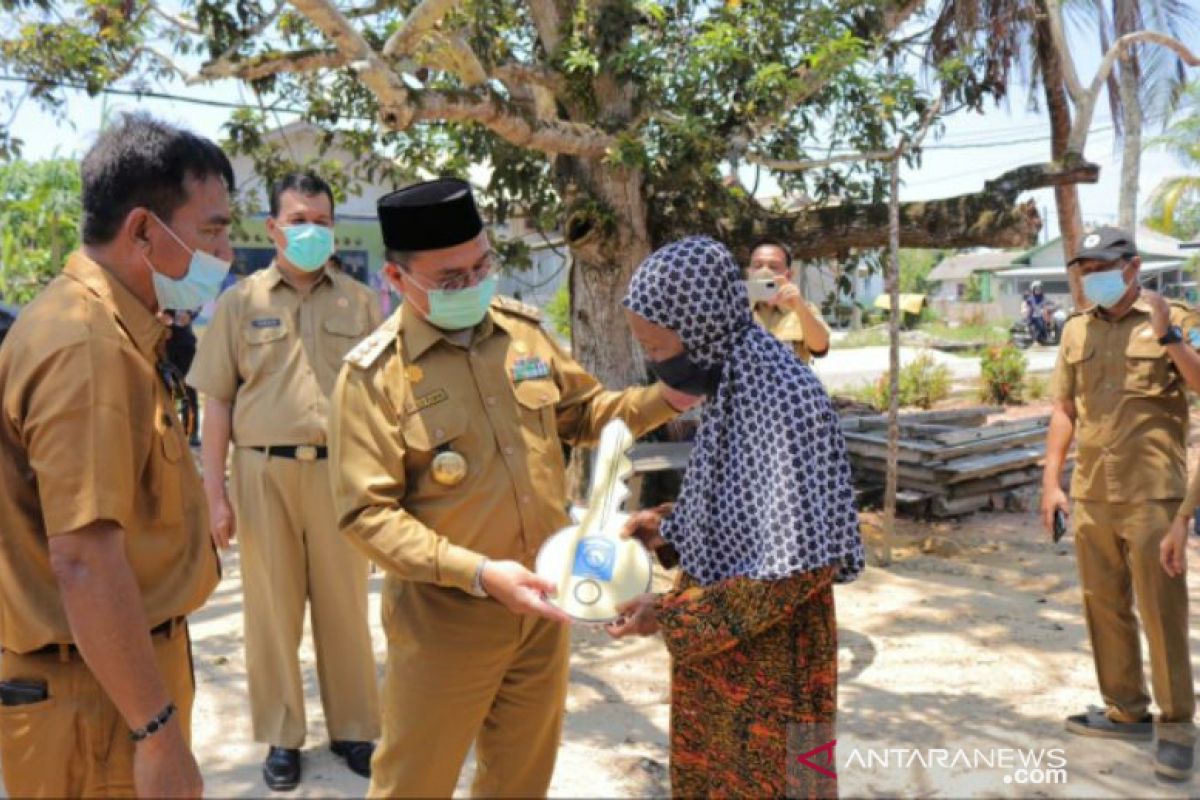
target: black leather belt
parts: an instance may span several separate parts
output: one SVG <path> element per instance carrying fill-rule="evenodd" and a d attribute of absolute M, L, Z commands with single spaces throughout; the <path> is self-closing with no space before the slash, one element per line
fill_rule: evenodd
<path fill-rule="evenodd" d="M 36 656 L 52 654 L 58 654 L 64 661 L 79 654 L 76 645 L 69 643 L 53 643 L 21 655 L 27 656 Z M 181 616 L 169 619 L 151 629 L 150 636 L 163 636 L 172 637 L 175 631 L 181 629 L 186 623 L 186 617 Z"/>
<path fill-rule="evenodd" d="M 280 457 L 304 461 L 313 461 L 326 459 L 328 454 L 326 446 L 300 445 L 298 446 L 269 446 L 265 447 L 251 446 L 250 449 L 263 453 L 271 457 Z"/>

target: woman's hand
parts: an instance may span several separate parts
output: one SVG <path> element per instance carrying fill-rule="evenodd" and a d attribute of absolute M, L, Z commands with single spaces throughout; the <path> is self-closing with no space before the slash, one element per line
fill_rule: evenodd
<path fill-rule="evenodd" d="M 618 611 L 621 616 L 615 621 L 606 625 L 605 629 L 613 638 L 617 639 L 632 635 L 641 636 L 648 636 L 657 633 L 659 629 L 657 614 L 657 595 L 647 593 L 640 595 L 632 600 L 618 607 Z"/>
<path fill-rule="evenodd" d="M 1160 545 L 1160 558 L 1163 568 L 1170 577 L 1174 578 L 1185 574 L 1187 566 L 1187 537 L 1190 518 L 1175 517 Z"/>
<path fill-rule="evenodd" d="M 661 534 L 661 525 L 665 517 L 669 515 L 673 509 L 674 503 L 665 503 L 653 508 L 640 510 L 631 516 L 626 523 L 621 533 L 622 538 L 637 538 L 647 550 L 654 551 L 667 543 Z"/>

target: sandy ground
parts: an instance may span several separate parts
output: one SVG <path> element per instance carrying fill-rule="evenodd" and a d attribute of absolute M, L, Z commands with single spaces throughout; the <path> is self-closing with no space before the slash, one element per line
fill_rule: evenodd
<path fill-rule="evenodd" d="M 1069 537 L 1056 547 L 1043 538 L 1032 515 L 1000 514 L 929 526 L 903 522 L 892 566 L 871 568 L 858 582 L 838 588 L 840 651 L 839 785 L 843 796 L 972 797 L 1187 797 L 1190 787 L 1159 782 L 1152 776 L 1151 745 L 1082 740 L 1062 732 L 1062 718 L 1098 701 Z M 614 643 L 602 632 L 579 627 L 576 631 L 565 732 L 551 793 L 558 797 L 664 795 L 667 789 L 668 657 L 657 638 Z M 250 742 L 241 638 L 240 579 L 235 556 L 226 560 L 226 578 L 210 604 L 194 621 L 197 678 L 196 746 L 211 796 L 262 795 L 259 769 L 263 748 Z M 886 770 L 866 757 L 868 747 L 998 751 L 1007 748 L 1037 752 L 1062 747 L 1067 772 L 1065 785 L 1024 785 L 1004 782 L 1012 770 L 923 767 L 909 754 Z M 295 796 L 357 796 L 365 791 L 365 782 L 350 774 L 327 750 L 310 647 L 303 654 L 310 701 L 309 744 L 305 751 L 305 782 Z M 372 580 L 373 625 L 381 664 L 384 642 L 375 620 L 381 579 Z M 458 789 L 465 794 L 471 770 L 469 761 Z M 1200 568 L 1200 553 L 1193 553 L 1192 569 Z M 874 530 L 872 515 L 865 515 L 866 529 Z M 846 764 L 855 749 L 863 758 Z"/>

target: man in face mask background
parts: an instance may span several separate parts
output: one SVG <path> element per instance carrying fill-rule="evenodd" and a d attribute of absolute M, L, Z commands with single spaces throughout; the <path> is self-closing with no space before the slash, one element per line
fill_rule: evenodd
<path fill-rule="evenodd" d="M 273 790 L 293 789 L 301 779 L 300 751 L 307 733 L 299 655 L 306 603 L 310 604 L 321 697 L 333 750 L 357 773 L 367 777 L 379 718 L 374 659 L 367 618 L 367 560 L 339 534 L 330 488 L 326 447 L 329 400 L 343 356 L 378 325 L 381 315 L 373 292 L 343 272 L 325 268 L 334 248 L 334 207 L 331 187 L 314 174 L 288 174 L 270 189 L 267 231 L 276 247 L 276 261 L 221 296 L 187 380 L 205 396 L 202 454 L 214 543 L 225 549 L 236 535 L 241 544 L 246 656 L 254 739 L 270 745 L 263 768 L 264 782 Z M 229 442 L 234 444 L 232 471 L 233 505 L 227 498 L 224 476 Z"/>
<path fill-rule="evenodd" d="M 1160 709 L 1155 769 L 1162 776 L 1183 781 L 1192 773 L 1194 692 L 1188 643 L 1187 590 L 1184 574 L 1169 575 L 1159 564 L 1160 545 L 1180 507 L 1186 491 L 1187 388 L 1200 392 L 1200 316 L 1187 306 L 1138 286 L 1140 264 L 1132 235 L 1107 226 L 1087 235 L 1069 268 L 1080 273 L 1085 294 L 1094 306 L 1070 318 L 1065 326 L 1053 381 L 1054 406 L 1048 432 L 1042 506 L 1043 523 L 1050 532 L 1056 510 L 1069 515 L 1072 511 L 1061 485 L 1063 466 L 1072 438 L 1078 436 L 1077 460 L 1071 485 L 1075 543 L 1086 617 L 1104 707 L 1067 717 L 1066 730 L 1079 735 L 1148 740 L 1155 734 L 1142 667 L 1138 626 L 1131 607 L 1136 599 L 1149 646 L 1154 698 Z"/>
<path fill-rule="evenodd" d="M 555 587 L 531 572 L 544 540 L 569 524 L 562 446 L 594 444 L 606 422 L 621 417 L 637 435 L 663 424 L 698 399 L 659 385 L 608 392 L 551 339 L 534 308 L 495 295 L 497 266 L 468 183 L 444 178 L 406 188 L 380 199 L 379 213 L 388 260 L 384 275 L 405 298 L 400 310 L 348 357 L 336 391 L 330 438 L 335 492 L 343 531 L 387 572 L 382 607 L 389 652 L 383 692 L 384 732 L 373 766 L 370 797 L 451 796 L 468 749 L 475 743 L 478 767 L 471 793 L 478 796 L 544 797 L 553 771 L 566 692 L 569 633 L 562 612 L 542 598 Z"/>
<path fill-rule="evenodd" d="M 199 306 L 213 298 L 229 265 L 233 170 L 215 143 L 139 114 L 107 126 L 82 161 L 82 248 L 69 256 L 63 270 L 18 317 L 0 354 L 0 680 L 0 759 L 5 787 L 10 797 L 140 796 L 145 797 L 201 796 L 203 785 L 189 742 L 194 689 L 186 616 L 204 604 L 218 581 L 218 562 L 210 542 L 201 483 L 175 405 L 184 384 L 163 355 L 166 331 L 155 315 L 159 309 Z"/>
<path fill-rule="evenodd" d="M 755 321 L 778 339 L 788 345 L 802 362 L 809 365 L 813 359 L 827 356 L 830 344 L 830 329 L 823 319 L 819 307 L 805 299 L 791 275 L 792 259 L 791 252 L 782 242 L 772 239 L 762 239 L 753 246 L 746 276 L 752 280 L 774 280 L 778 286 L 776 293 L 766 301 L 755 303 L 753 311 Z"/>

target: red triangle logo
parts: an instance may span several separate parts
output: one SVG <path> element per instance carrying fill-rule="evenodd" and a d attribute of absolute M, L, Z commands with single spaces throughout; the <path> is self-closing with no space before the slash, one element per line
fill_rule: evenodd
<path fill-rule="evenodd" d="M 835 756 L 836 739 L 831 741 L 798 756 L 799 763 L 824 775 L 831 778 L 837 779 Z M 824 764 L 816 762 L 823 759 Z"/>

